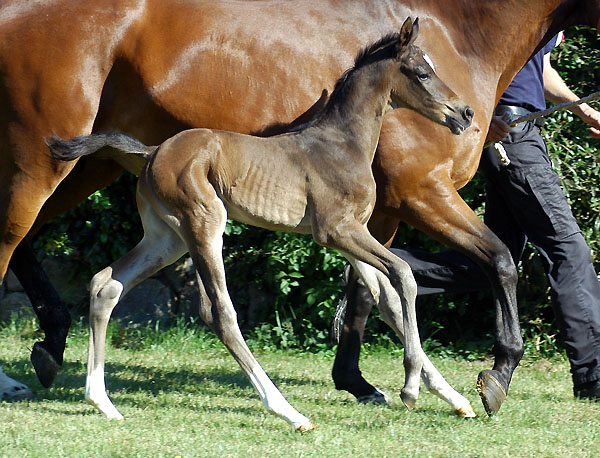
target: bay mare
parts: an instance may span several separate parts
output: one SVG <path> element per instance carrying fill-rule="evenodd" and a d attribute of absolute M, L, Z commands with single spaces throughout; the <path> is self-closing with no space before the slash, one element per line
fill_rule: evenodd
<path fill-rule="evenodd" d="M 387 36 L 361 52 L 352 68 L 338 81 L 327 105 L 310 123 L 291 132 L 266 138 L 209 129 L 191 129 L 178 134 L 156 147 L 148 147 L 123 134 L 96 134 L 67 141 L 57 138 L 47 140 L 53 157 L 68 160 L 91 154 L 106 146 L 117 149 L 120 154 L 136 154 L 149 159 L 141 174 L 137 189 L 137 202 L 144 229 L 144 239 L 131 251 L 93 277 L 90 287 L 90 343 L 85 398 L 109 418 L 123 419 L 106 394 L 104 375 L 106 331 L 110 315 L 120 299 L 136 285 L 189 251 L 196 271 L 200 295 L 200 315 L 226 346 L 253 384 L 268 411 L 288 421 L 294 429 L 304 431 L 312 428 L 311 422 L 288 403 L 268 377 L 245 343 L 238 325 L 235 310 L 227 290 L 222 254 L 223 232 L 228 218 L 268 229 L 311 234 L 317 243 L 339 250 L 355 268 L 377 302 L 384 318 L 405 344 L 405 383 L 401 398 L 411 409 L 417 400 L 422 363 L 415 308 L 416 286 L 410 267 L 374 239 L 366 227 L 375 204 L 376 188 L 371 167 L 385 111 L 391 98 L 395 104 L 408 107 L 460 134 L 470 125 L 473 113 L 433 72 L 420 49 L 412 44 L 418 33 L 418 22 L 407 18 L 399 33 Z"/>
<path fill-rule="evenodd" d="M 495 360 L 489 389 L 482 390 L 484 400 L 498 399 L 500 407 L 522 352 L 516 297 L 516 269 L 505 246 L 490 232 L 456 192 L 474 176 L 495 102 L 530 55 L 559 30 L 579 24 L 597 27 L 600 19 L 600 0 L 537 0 L 533 3 L 514 0 L 289 0 L 255 1 L 97 0 L 60 0 L 27 2 L 8 0 L 0 4 L 0 240 L 0 282 L 17 245 L 53 216 L 77 204 L 95 190 L 113 181 L 122 170 L 115 162 L 91 156 L 77 164 L 57 162 L 49 157 L 42 138 L 55 134 L 65 138 L 101 131 L 117 130 L 131 134 L 150 144 L 157 144 L 186 127 L 199 126 L 248 133 L 276 133 L 278 124 L 305 120 L 324 89 L 330 92 L 338 75 L 349 66 L 360 47 L 399 27 L 406 16 L 420 16 L 423 31 L 417 42 L 431 58 L 440 77 L 476 112 L 472 128 L 459 138 L 421 116 L 403 108 L 386 113 L 373 169 L 377 183 L 377 204 L 369 227 L 376 239 L 388 243 L 400 222 L 408 223 L 473 259 L 489 276 L 494 293 L 494 307 L 503 326 L 496 329 Z M 33 346 L 32 361 L 43 386 L 50 386 L 62 362 L 69 314 L 38 269 L 30 269 L 35 260 L 26 244 L 20 245 L 11 264 L 30 296 L 46 338 Z M 379 393 L 358 372 L 358 357 L 361 311 L 341 340 L 340 360 L 344 361 L 335 374 L 336 385 L 358 396 Z"/>

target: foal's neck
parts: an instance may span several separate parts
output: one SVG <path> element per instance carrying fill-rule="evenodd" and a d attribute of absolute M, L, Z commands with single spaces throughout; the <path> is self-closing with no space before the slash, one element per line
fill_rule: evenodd
<path fill-rule="evenodd" d="M 384 114 L 390 98 L 391 84 L 388 74 L 388 70 L 393 63 L 389 60 L 375 62 L 354 70 L 343 84 L 338 94 L 334 92 L 331 100 L 321 118 L 315 124 L 325 131 L 332 128 L 340 132 L 346 139 L 346 145 L 348 149 L 372 161 L 378 141 Z"/>

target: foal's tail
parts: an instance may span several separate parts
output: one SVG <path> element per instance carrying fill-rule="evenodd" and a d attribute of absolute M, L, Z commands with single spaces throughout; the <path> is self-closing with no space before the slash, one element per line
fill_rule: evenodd
<path fill-rule="evenodd" d="M 128 154 L 140 155 L 147 159 L 157 146 L 147 146 L 135 139 L 127 135 L 120 133 L 106 133 L 104 134 L 95 134 L 76 137 L 70 140 L 64 140 L 56 136 L 44 139 L 53 158 L 63 161 L 70 161 L 80 157 L 90 155 L 107 146 Z"/>

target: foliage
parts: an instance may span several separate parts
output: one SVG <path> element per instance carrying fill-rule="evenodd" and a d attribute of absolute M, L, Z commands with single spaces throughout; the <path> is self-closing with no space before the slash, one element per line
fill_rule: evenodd
<path fill-rule="evenodd" d="M 342 292 L 341 275 L 345 261 L 337 253 L 315 245 L 308 236 L 269 232 L 230 222 L 226 230 L 224 255 L 229 286 L 242 326 L 248 331 L 250 339 L 262 348 L 276 347 L 321 350 L 329 347 L 328 329 L 335 305 Z M 47 253 L 79 260 L 82 277 L 87 281 L 90 275 L 122 255 L 141 238 L 141 228 L 133 197 L 135 179 L 124 174 L 115 184 L 94 194 L 82 205 L 52 222 L 38 240 L 37 246 Z M 600 268 L 600 218 L 599 214 L 600 200 L 597 184 L 600 168 L 597 140 L 589 140 L 584 124 L 568 112 L 559 112 L 547 119 L 545 132 L 550 153 L 583 232 L 591 247 L 596 265 Z M 468 348 L 467 341 L 491 342 L 494 314 L 490 293 L 480 293 L 422 297 L 417 301 L 422 336 L 431 350 L 452 344 L 456 349 Z M 549 352 L 556 347 L 557 333 L 550 304 L 549 292 L 539 255 L 529 247 L 520 266 L 519 300 L 524 331 L 530 344 L 542 352 Z M 572 88 L 582 96 L 599 90 L 600 68 L 593 63 L 600 62 L 600 42 L 594 30 L 582 28 L 567 31 L 568 40 L 553 54 L 554 65 Z M 414 229 L 402 226 L 395 243 L 437 251 L 444 248 Z M 460 192 L 478 215 L 483 215 L 485 198 L 482 179 L 478 176 Z M 397 342 L 374 316 L 369 322 L 366 341 Z"/>
<path fill-rule="evenodd" d="M 122 256 L 141 239 L 142 229 L 135 201 L 135 190 L 136 178 L 129 174 L 122 174 L 114 184 L 89 196 L 83 203 L 52 220 L 37 238 L 33 247 L 48 255 L 62 257 L 79 263 L 81 281 L 87 283 L 92 275 Z"/>
<path fill-rule="evenodd" d="M 230 222 L 225 241 L 225 261 L 228 274 L 228 281 L 238 309 L 247 311 L 241 314 L 242 324 L 255 326 L 252 338 L 266 347 L 276 346 L 282 348 L 299 347 L 316 349 L 322 348 L 328 340 L 328 332 L 333 310 L 341 290 L 341 276 L 345 261 L 340 255 L 329 249 L 315 245 L 310 236 L 266 231 Z"/>

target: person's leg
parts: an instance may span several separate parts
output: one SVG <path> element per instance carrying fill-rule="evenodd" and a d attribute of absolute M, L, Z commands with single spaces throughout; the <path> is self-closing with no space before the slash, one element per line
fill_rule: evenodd
<path fill-rule="evenodd" d="M 454 250 L 449 250 L 435 253 L 425 250 L 406 247 L 391 248 L 391 251 L 409 264 L 418 286 L 417 295 L 425 295 L 443 293 L 453 293 L 468 292 L 483 289 L 490 288 L 489 280 L 481 269 L 466 256 Z"/>
<path fill-rule="evenodd" d="M 600 379 L 600 286 L 592 262 L 590 251 L 580 231 L 564 238 L 536 240 L 534 243 L 544 258 L 551 287 L 554 310 L 567 351 L 576 392 L 593 384 Z M 600 383 L 594 396 L 600 399 Z"/>
<path fill-rule="evenodd" d="M 503 144 L 512 163 L 503 169 L 513 192 L 504 194 L 507 204 L 511 208 L 514 220 L 518 222 L 531 242 L 540 252 L 543 258 L 552 290 L 553 304 L 557 321 L 566 347 L 577 395 L 589 395 L 594 398 L 600 398 L 600 300 L 600 288 L 588 248 L 561 188 L 559 178 L 553 170 L 544 142 L 536 127 L 531 126 L 522 133 L 512 135 Z M 588 389 L 591 384 L 591 391 L 581 392 L 582 387 Z"/>

